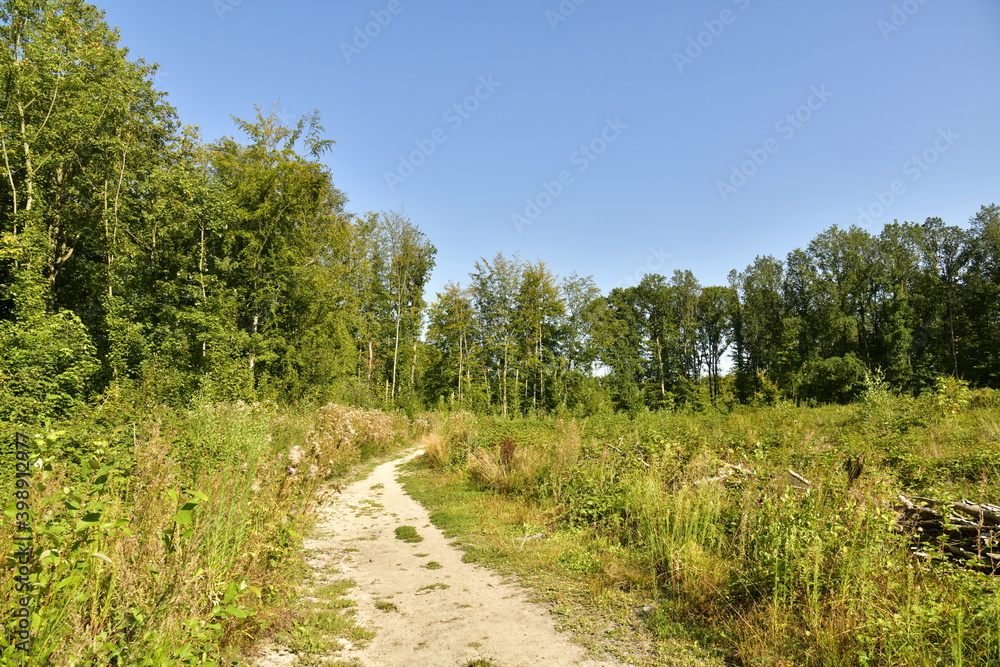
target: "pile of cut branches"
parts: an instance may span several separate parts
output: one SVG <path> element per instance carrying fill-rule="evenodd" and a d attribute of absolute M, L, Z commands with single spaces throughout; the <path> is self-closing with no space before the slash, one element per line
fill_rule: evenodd
<path fill-rule="evenodd" d="M 1000 574 L 1000 506 L 969 501 L 949 502 L 920 497 L 899 495 L 902 505 L 896 508 L 901 512 L 900 528 L 914 536 L 910 548 L 914 555 L 926 559 L 934 559 L 937 555 L 931 552 L 936 549 L 949 560 L 963 567 L 994 575 Z"/>

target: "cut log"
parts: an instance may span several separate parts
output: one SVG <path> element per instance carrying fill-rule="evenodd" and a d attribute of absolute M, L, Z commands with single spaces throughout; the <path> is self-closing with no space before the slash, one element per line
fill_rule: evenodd
<path fill-rule="evenodd" d="M 988 523 L 995 526 L 1000 526 L 1000 514 L 992 511 L 983 506 L 967 500 L 951 504 L 951 507 L 956 511 L 966 515 L 971 516 L 984 523 Z"/>

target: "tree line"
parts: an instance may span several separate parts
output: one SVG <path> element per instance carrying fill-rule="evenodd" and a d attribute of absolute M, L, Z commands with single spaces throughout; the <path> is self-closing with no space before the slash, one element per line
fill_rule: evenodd
<path fill-rule="evenodd" d="M 468 286 L 448 285 L 430 307 L 428 339 L 433 351 L 424 389 L 428 397 L 502 412 L 564 406 L 585 413 L 607 406 L 627 410 L 775 401 L 778 397 L 818 403 L 849 402 L 859 396 L 873 375 L 897 391 L 914 395 L 932 387 L 939 376 L 952 375 L 978 386 L 1000 387 L 1000 206 L 982 206 L 967 228 L 951 226 L 933 217 L 920 224 L 893 222 L 876 234 L 858 227 L 832 227 L 782 259 L 761 256 L 743 270 L 730 272 L 727 286 L 702 286 L 690 271 L 675 270 L 670 277 L 647 273 L 637 285 L 601 294 L 592 279 L 572 276 L 560 282 L 539 263 L 522 263 L 499 256 L 476 264 Z"/>
<path fill-rule="evenodd" d="M 456 406 L 510 415 L 564 409 L 580 413 L 772 400 L 780 396 L 824 402 L 852 400 L 871 371 L 901 391 L 917 393 L 945 373 L 985 386 L 1000 386 L 1000 208 L 984 206 L 965 229 L 938 220 L 887 225 L 877 236 L 857 227 L 829 229 L 783 259 L 760 257 L 721 286 L 702 286 L 690 271 L 645 276 L 638 285 L 602 293 L 590 277 L 557 277 L 542 263 L 498 256 L 476 262 L 466 285 L 450 284 L 428 305 L 424 295 L 437 249 L 403 211 L 352 214 L 322 159 L 332 147 L 316 111 L 289 125 L 259 107 L 251 120 L 233 118 L 237 135 L 205 143 L 194 128 L 180 126 L 175 111 L 154 86 L 155 66 L 130 58 L 99 10 L 79 0 L 1 0 L 0 19 L 0 418 L 29 421 L 67 414 L 87 401 L 125 396 L 148 405 L 224 400 L 336 400 L 408 407 Z"/>

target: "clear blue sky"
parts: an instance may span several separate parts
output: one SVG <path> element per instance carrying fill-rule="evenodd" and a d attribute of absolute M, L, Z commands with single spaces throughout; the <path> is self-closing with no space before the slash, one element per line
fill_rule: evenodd
<path fill-rule="evenodd" d="M 659 2 L 568 0 L 445 3 L 428 0 L 365 0 L 360 2 L 236 0 L 101 0 L 109 23 L 119 27 L 131 54 L 162 65 L 158 82 L 186 123 L 199 125 L 207 141 L 234 132 L 229 114 L 250 118 L 255 103 L 293 118 L 317 108 L 336 147 L 326 159 L 353 212 L 403 208 L 440 250 L 429 297 L 449 280 L 465 282 L 475 260 L 498 253 L 545 261 L 555 273 L 593 275 L 603 290 L 636 282 L 643 272 L 691 269 L 703 284 L 725 284 L 727 272 L 767 253 L 782 257 L 832 224 L 862 223 L 874 232 L 893 219 L 921 222 L 932 215 L 962 226 L 982 205 L 1000 201 L 1000 4 L 994 0 L 844 0 L 837 2 L 734 0 Z"/>

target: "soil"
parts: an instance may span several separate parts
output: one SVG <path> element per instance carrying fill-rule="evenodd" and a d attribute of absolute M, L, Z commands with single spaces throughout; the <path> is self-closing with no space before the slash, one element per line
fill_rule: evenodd
<path fill-rule="evenodd" d="M 531 591 L 505 580 L 485 568 L 462 561 L 462 552 L 449 544 L 443 533 L 431 524 L 427 510 L 406 494 L 397 479 L 399 465 L 421 454 L 419 450 L 378 467 L 366 478 L 348 486 L 321 506 L 316 537 L 305 544 L 319 584 L 346 577 L 357 583 L 347 596 L 354 601 L 357 621 L 378 634 L 366 646 L 353 646 L 345 641 L 342 649 L 329 657 L 370 667 L 425 666 L 466 666 L 479 659 L 497 667 L 577 666 L 588 667 L 625 667 L 624 663 L 592 657 L 568 635 L 557 631 L 551 614 L 545 606 L 528 601 Z M 277 667 L 294 664 L 295 657 L 286 651 L 271 648 L 257 663 L 259 667 Z M 398 538 L 395 529 L 402 526 L 413 526 L 423 541 L 409 543 Z"/>

